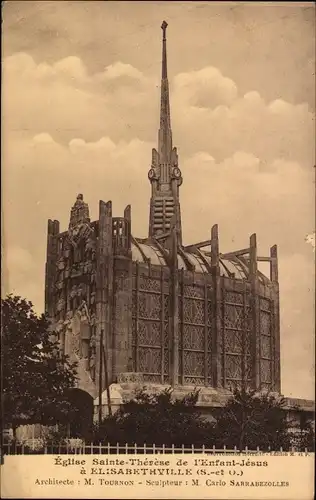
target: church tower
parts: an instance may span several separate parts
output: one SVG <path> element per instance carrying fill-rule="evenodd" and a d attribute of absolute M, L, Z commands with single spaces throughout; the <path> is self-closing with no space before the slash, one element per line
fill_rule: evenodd
<path fill-rule="evenodd" d="M 163 32 L 162 47 L 162 66 L 161 91 L 160 126 L 158 136 L 158 150 L 152 149 L 152 164 L 148 174 L 151 185 L 150 216 L 149 217 L 149 237 L 153 238 L 171 231 L 171 219 L 175 220 L 178 236 L 178 241 L 181 246 L 182 242 L 181 215 L 180 209 L 179 194 L 179 188 L 182 183 L 182 175 L 178 165 L 178 160 L 177 149 L 173 147 L 170 114 L 169 89 L 167 70 L 167 58 L 166 35 L 167 24 L 164 20 L 161 27 Z"/>

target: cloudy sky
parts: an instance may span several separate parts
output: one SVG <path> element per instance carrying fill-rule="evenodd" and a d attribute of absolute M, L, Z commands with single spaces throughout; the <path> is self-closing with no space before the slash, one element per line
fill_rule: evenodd
<path fill-rule="evenodd" d="M 133 235 L 147 237 L 149 188 L 147 174 L 151 160 L 151 149 L 157 142 L 161 53 L 161 21 L 167 19 L 168 55 L 173 133 L 184 178 L 181 194 L 184 240 L 186 244 L 208 238 L 213 223 L 219 223 L 221 252 L 247 247 L 250 233 L 257 232 L 259 254 L 266 255 L 273 244 L 278 244 L 280 259 L 282 370 L 282 393 L 299 397 L 313 397 L 314 321 L 314 252 L 304 238 L 314 230 L 315 158 L 315 12 L 313 4 L 238 4 L 151 2 L 31 2 L 7 1 L 3 9 L 3 138 L 2 142 L 3 178 L 3 239 L 5 246 L 4 276 L 5 290 L 26 296 L 41 313 L 43 308 L 47 218 L 59 219 L 64 231 L 77 193 L 82 192 L 89 205 L 92 218 L 97 218 L 98 200 L 112 200 L 115 215 L 121 215 L 125 206 L 131 202 L 133 214 Z"/>

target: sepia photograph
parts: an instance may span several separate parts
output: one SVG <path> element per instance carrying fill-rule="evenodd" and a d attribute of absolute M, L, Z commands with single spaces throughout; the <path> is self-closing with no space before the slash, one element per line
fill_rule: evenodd
<path fill-rule="evenodd" d="M 266 497 L 262 484 L 245 484 L 231 467 L 240 466 L 243 474 L 246 456 L 260 469 L 263 455 L 314 455 L 315 424 L 315 6 L 312 2 L 68 1 L 5 1 L 2 6 L 2 183 L 1 398 L 2 404 L 1 475 L 8 460 L 50 460 L 55 467 L 87 466 L 85 455 L 94 455 L 91 472 L 77 498 L 93 497 L 94 473 L 99 485 L 110 487 L 102 498 L 115 498 L 110 486 L 122 487 L 122 498 L 186 498 L 198 498 L 197 489 L 184 493 L 186 486 L 222 486 L 222 496 L 202 498 L 249 498 L 240 487 L 256 487 L 257 498 L 289 499 L 290 483 L 272 473 L 264 479 L 271 491 Z M 162 473 L 149 469 L 137 483 L 145 491 L 137 496 L 136 483 L 128 474 L 139 474 L 134 467 L 154 466 L 158 457 L 172 460 L 174 455 L 192 460 L 192 468 L 180 474 L 166 461 Z M 60 481 L 38 471 L 24 498 L 54 498 L 43 489 Z M 5 499 L 14 497 L 6 481 Z M 196 473 L 209 479 L 189 479 Z"/>

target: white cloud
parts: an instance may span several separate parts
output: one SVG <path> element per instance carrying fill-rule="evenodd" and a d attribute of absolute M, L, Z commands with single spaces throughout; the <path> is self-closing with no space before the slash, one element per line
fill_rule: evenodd
<path fill-rule="evenodd" d="M 117 143 L 122 137 L 129 139 L 137 137 L 141 140 L 150 141 L 154 139 L 158 127 L 159 91 L 155 83 L 132 65 L 121 62 L 112 63 L 101 73 L 89 74 L 82 61 L 77 57 L 67 57 L 51 65 L 45 62 L 37 64 L 28 54 L 19 53 L 4 59 L 4 87 L 11 90 L 5 94 L 3 105 L 6 130 L 23 130 L 35 134 L 45 131 L 58 140 L 70 140 L 80 137 L 91 142 L 98 141 L 101 136 L 108 136 Z M 171 107 L 175 141 L 184 155 L 191 155 L 199 151 L 205 151 L 221 162 L 240 149 L 267 162 L 280 158 L 300 163 L 308 169 L 314 164 L 314 147 L 315 127 L 313 115 L 306 104 L 294 105 L 280 99 L 266 103 L 256 90 L 239 97 L 236 84 L 214 67 L 206 67 L 199 70 L 177 74 L 171 84 Z"/>
<path fill-rule="evenodd" d="M 120 62 L 117 62 L 113 64 L 106 67 L 104 72 L 96 77 L 103 79 L 115 79 L 122 76 L 127 76 L 135 79 L 141 81 L 145 79 L 143 74 L 138 70 L 131 65 Z"/>
<path fill-rule="evenodd" d="M 140 139 L 148 140 L 149 136 L 146 127 L 146 113 L 153 117 L 153 124 L 157 119 L 154 100 L 147 100 L 155 85 L 138 70 L 129 64 L 119 62 L 109 65 L 102 73 L 89 74 L 81 59 L 73 56 L 65 58 L 52 64 L 42 62 L 38 64 L 27 54 L 19 53 L 5 58 L 3 64 L 3 76 L 4 88 L 9 89 L 3 101 L 3 110 L 5 129 L 9 131 L 24 131 L 33 135 L 45 132 L 61 141 L 69 141 L 81 136 L 90 141 L 96 141 L 103 136 L 109 136 L 117 141 L 124 137 L 131 139 L 135 137 L 134 125 L 138 130 Z"/>
<path fill-rule="evenodd" d="M 25 53 L 16 53 L 12 55 L 7 57 L 6 57 L 3 63 L 3 71 L 7 73 L 12 75 L 16 74 L 20 77 L 25 75 L 25 72 L 29 74 L 35 71 L 37 66 L 35 62 L 31 56 Z"/>
<path fill-rule="evenodd" d="M 108 137 L 102 137 L 101 139 L 95 142 L 88 143 L 81 139 L 72 139 L 69 144 L 70 151 L 74 154 L 81 153 L 86 150 L 91 151 L 100 149 L 105 151 L 110 152 L 115 150 L 116 146 L 112 140 Z"/>
<path fill-rule="evenodd" d="M 38 143 L 43 144 L 49 144 L 54 143 L 54 141 L 50 134 L 45 133 L 41 133 L 36 135 L 33 137 L 33 143 L 38 144 Z"/>
<path fill-rule="evenodd" d="M 314 145 L 315 129 L 314 116 L 308 109 L 307 105 L 293 105 L 282 101 L 266 104 L 257 92 L 252 92 L 236 98 L 229 104 L 220 104 L 216 107 L 211 106 L 201 108 L 194 106 L 186 106 L 186 101 L 182 94 L 177 95 L 175 90 L 173 110 L 173 117 L 174 127 L 184 150 L 189 153 L 199 150 L 206 150 L 219 160 L 232 155 L 240 149 L 253 154 L 263 160 L 270 161 L 276 158 L 283 158 L 287 160 L 296 161 L 309 168 L 314 164 Z M 195 92 L 198 96 L 199 88 L 197 84 Z"/>
<path fill-rule="evenodd" d="M 213 67 L 206 67 L 199 70 L 179 74 L 174 78 L 175 91 L 180 97 L 182 101 L 188 105 L 206 108 L 215 108 L 220 105 L 230 105 L 237 97 L 238 92 L 236 84 L 231 79 L 224 77 L 218 69 Z"/>
<path fill-rule="evenodd" d="M 313 172 L 302 168 L 298 163 L 276 160 L 266 163 L 253 155 L 240 151 L 221 162 L 210 161 L 205 155 L 197 154 L 182 163 L 184 181 L 181 191 L 183 222 L 186 238 L 204 240 L 205 232 L 215 222 L 219 223 L 221 242 L 224 251 L 229 251 L 233 241 L 243 249 L 251 232 L 258 232 L 258 240 L 265 250 L 277 242 L 281 253 L 286 254 L 299 251 L 306 252 L 304 240 L 309 228 L 313 223 L 314 211 Z M 191 220 L 199 220 L 199 224 L 192 224 Z"/>
<path fill-rule="evenodd" d="M 68 76 L 76 81 L 85 81 L 88 77 L 86 69 L 80 58 L 74 56 L 70 56 L 61 60 L 54 64 L 53 70 L 55 74 L 64 74 Z"/>

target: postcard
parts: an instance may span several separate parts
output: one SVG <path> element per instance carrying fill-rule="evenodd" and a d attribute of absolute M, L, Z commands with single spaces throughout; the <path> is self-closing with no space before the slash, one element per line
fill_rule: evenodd
<path fill-rule="evenodd" d="M 102 2 L 87 1 L 8 1 L 3 4 L 2 125 L 2 384 L 1 493 L 4 498 L 172 498 L 306 500 L 313 498 L 315 351 L 315 8 L 310 2 Z"/>

